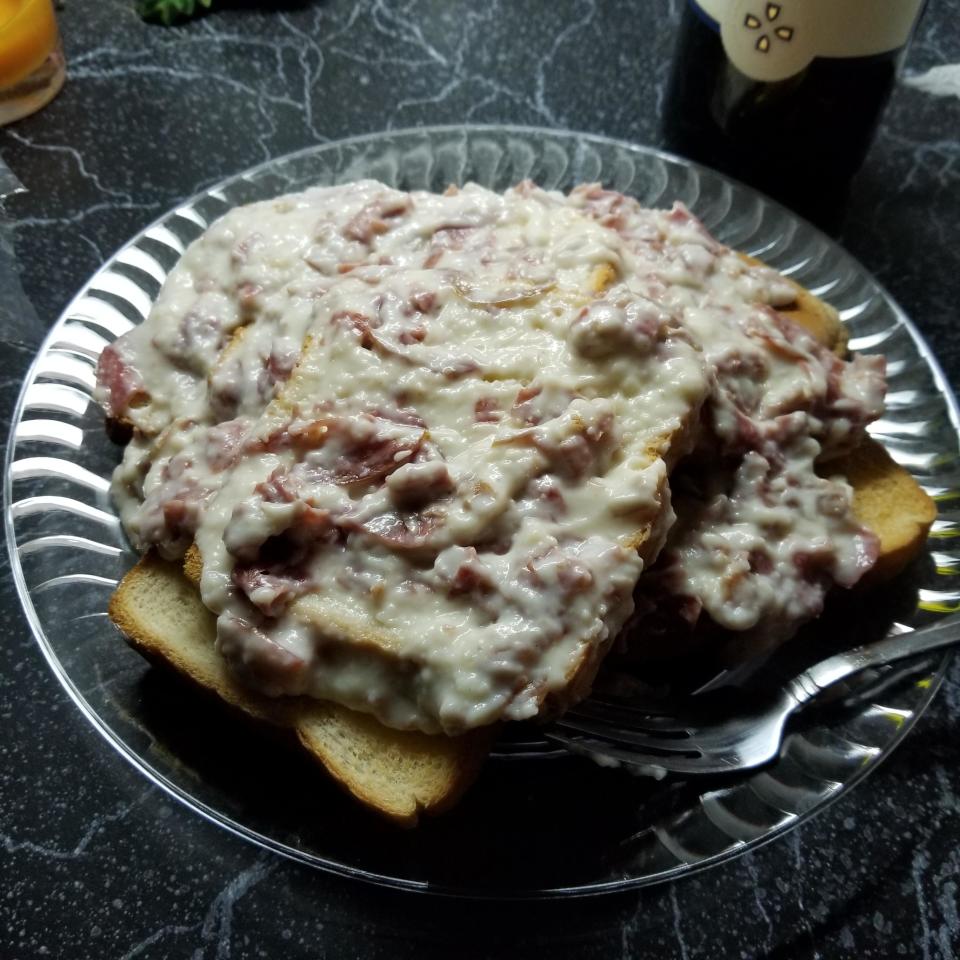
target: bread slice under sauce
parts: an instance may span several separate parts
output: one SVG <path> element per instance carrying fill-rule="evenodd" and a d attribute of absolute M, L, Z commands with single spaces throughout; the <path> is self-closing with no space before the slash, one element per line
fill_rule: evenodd
<path fill-rule="evenodd" d="M 480 729 L 455 738 L 388 729 L 373 718 L 335 704 L 306 698 L 270 698 L 247 689 L 235 681 L 215 648 L 216 619 L 202 603 L 196 588 L 176 564 L 148 553 L 126 574 L 110 601 L 108 613 L 132 647 L 152 662 L 166 665 L 224 702 L 256 720 L 291 730 L 310 756 L 320 762 L 337 783 L 365 805 L 402 826 L 415 826 L 420 812 L 434 814 L 450 807 L 474 780 L 488 752 L 495 729 Z"/>
<path fill-rule="evenodd" d="M 884 447 L 873 438 L 866 438 L 851 454 L 824 464 L 823 473 L 843 476 L 853 489 L 853 511 L 856 518 L 879 538 L 879 552 L 877 560 L 858 585 L 866 588 L 891 579 L 901 572 L 921 551 L 937 513 L 937 505 L 905 469 L 896 463 Z"/>
<path fill-rule="evenodd" d="M 215 648 L 215 618 L 201 603 L 197 587 L 204 562 L 195 546 L 186 555 L 183 571 L 151 554 L 126 575 L 112 599 L 109 614 L 131 645 L 153 661 L 162 662 L 249 716 L 272 724 L 292 728 L 305 749 L 326 768 L 343 787 L 373 809 L 399 823 L 412 826 L 420 812 L 436 813 L 451 805 L 477 773 L 495 732 L 495 727 L 480 729 L 455 738 L 391 730 L 373 718 L 341 706 L 304 698 L 271 699 L 250 691 L 233 677 Z M 612 636 L 602 643 L 588 636 L 578 648 L 578 656 L 566 679 L 565 694 L 578 699 L 586 694 Z M 662 455 L 669 464 L 687 450 L 698 421 L 698 407 L 692 405 L 687 417 L 675 428 L 651 439 L 647 454 L 651 462 Z M 635 530 L 630 543 L 642 554 L 658 546 L 656 524 Z M 388 645 L 345 629 L 354 642 L 375 646 L 388 656 Z M 566 705 L 567 700 L 552 694 L 543 712 L 556 713 Z M 593 277 L 594 291 L 609 284 L 611 277 Z M 225 350 L 223 361 L 243 335 L 237 332 Z M 327 617 L 325 627 L 332 634 L 334 625 Z"/>
<path fill-rule="evenodd" d="M 936 504 L 906 469 L 897 464 L 882 445 L 868 435 L 851 454 L 826 462 L 819 470 L 823 475 L 843 476 L 853 489 L 853 512 L 857 519 L 879 538 L 879 554 L 875 565 L 861 581 L 866 587 L 894 578 L 921 551 L 937 513 Z M 848 333 L 834 309 L 799 285 L 790 281 L 797 292 L 796 303 L 778 311 L 808 331 L 815 339 L 841 357 L 847 356 Z M 760 262 L 750 257 L 743 258 L 755 264 Z"/>

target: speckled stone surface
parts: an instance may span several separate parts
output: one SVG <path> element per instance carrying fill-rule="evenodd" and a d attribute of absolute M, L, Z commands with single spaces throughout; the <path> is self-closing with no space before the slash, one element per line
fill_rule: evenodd
<path fill-rule="evenodd" d="M 697 877 L 642 892 L 561 904 L 476 904 L 388 892 L 318 873 L 259 850 L 177 805 L 109 750 L 57 683 L 29 633 L 4 562 L 0 593 L 0 841 L 0 957 L 145 958 L 549 956 L 559 958 L 672 957 L 954 957 L 960 949 L 960 756 L 956 718 L 960 703 L 960 665 L 905 745 L 861 787 L 787 838 Z M 3 311 L 0 399 L 6 425 L 25 369 L 43 334 L 81 283 L 111 251 L 161 213 L 205 185 L 260 161 L 325 140 L 391 127 L 470 120 L 570 127 L 654 144 L 680 0 L 465 3 L 460 0 L 238 3 L 177 30 L 147 27 L 134 15 L 132 0 L 68 0 L 59 7 L 71 75 L 62 96 L 39 115 L 0 132 L 0 153 L 29 191 L 7 200 L 24 286 L 37 313 Z M 935 344 L 949 381 L 960 386 L 960 339 L 955 330 L 960 291 L 960 103 L 901 86 L 851 197 L 840 239 L 881 279 Z M 910 73 L 960 60 L 960 0 L 940 0 L 931 6 L 907 65 Z M 7 260 L 0 258 L 0 311 L 16 291 Z"/>

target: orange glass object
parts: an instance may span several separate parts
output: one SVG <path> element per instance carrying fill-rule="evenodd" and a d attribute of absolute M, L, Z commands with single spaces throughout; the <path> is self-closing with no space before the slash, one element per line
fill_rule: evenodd
<path fill-rule="evenodd" d="M 0 0 L 0 124 L 10 123 L 39 109 L 51 100 L 62 87 L 65 74 L 65 66 L 52 0 Z"/>

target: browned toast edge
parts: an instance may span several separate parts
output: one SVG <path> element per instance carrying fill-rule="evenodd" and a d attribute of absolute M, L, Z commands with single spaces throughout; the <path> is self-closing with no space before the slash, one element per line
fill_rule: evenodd
<path fill-rule="evenodd" d="M 455 738 L 387 728 L 373 718 L 340 706 L 303 697 L 274 699 L 246 689 L 234 680 L 215 648 L 215 617 L 202 603 L 195 588 L 176 565 L 149 552 L 126 574 L 109 602 L 109 615 L 131 646 L 152 662 L 163 664 L 252 719 L 291 730 L 312 758 L 320 762 L 333 779 L 343 788 L 374 811 L 402 826 L 415 826 L 420 813 L 435 814 L 451 807 L 478 775 L 496 731 L 492 727 L 470 732 Z M 154 618 L 149 618 L 138 600 L 140 586 L 168 604 L 178 605 L 183 618 L 195 627 L 194 638 L 170 637 Z M 351 750 L 359 744 L 365 747 L 367 759 L 381 762 L 375 776 L 351 761 Z M 403 777 L 419 767 L 439 772 L 439 776 L 403 784 Z M 377 788 L 378 783 L 404 787 L 395 796 Z"/>

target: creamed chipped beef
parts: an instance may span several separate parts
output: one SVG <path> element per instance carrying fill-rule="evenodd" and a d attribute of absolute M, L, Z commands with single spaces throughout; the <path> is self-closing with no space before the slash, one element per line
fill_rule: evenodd
<path fill-rule="evenodd" d="M 389 725 L 452 732 L 496 721 L 534 717 L 604 651 L 631 613 L 638 579 L 642 613 L 661 602 L 733 629 L 790 629 L 817 612 L 830 583 L 853 584 L 876 557 L 876 542 L 853 518 L 846 483 L 816 476 L 813 463 L 851 448 L 883 407 L 883 363 L 865 358 L 842 362 L 775 311 L 796 297 L 791 284 L 720 245 L 684 207 L 650 212 L 621 194 L 586 185 L 564 196 L 525 183 L 498 195 L 472 184 L 443 194 L 403 193 L 366 181 L 284 197 L 231 211 L 189 248 L 163 288 L 148 321 L 103 351 L 97 396 L 110 416 L 135 428 L 112 487 L 126 529 L 135 546 L 178 558 L 195 541 L 203 559 L 201 595 L 218 619 L 218 648 L 238 677 L 269 694 L 309 694 L 373 713 Z"/>

